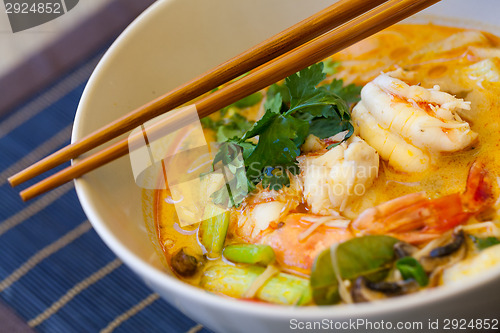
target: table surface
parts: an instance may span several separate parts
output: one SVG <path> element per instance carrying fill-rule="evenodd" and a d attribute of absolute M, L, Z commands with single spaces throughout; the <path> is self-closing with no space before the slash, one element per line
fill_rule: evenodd
<path fill-rule="evenodd" d="M 9 90 L 23 97 L 14 107 L 6 108 L 0 118 L 0 332 L 210 332 L 182 314 L 153 292 L 108 249 L 92 228 L 80 206 L 72 182 L 27 203 L 23 203 L 16 193 L 40 178 L 12 190 L 7 181 L 7 177 L 69 143 L 75 110 L 86 83 L 97 63 L 111 43 L 130 21 L 154 0 L 110 0 L 98 6 L 95 0 L 93 8 L 85 18 L 68 30 L 71 36 L 80 35 L 100 24 L 102 34 L 85 42 L 84 47 L 68 44 L 67 34 L 58 35 L 51 40 L 46 36 L 45 44 L 41 43 L 16 51 L 9 46 L 9 52 L 0 65 L 0 100 L 8 98 Z M 73 55 L 62 58 L 65 66 L 45 67 L 43 75 L 31 64 L 46 62 L 44 57 L 74 46 Z M 0 26 L 0 46 L 11 45 L 5 40 L 14 38 L 2 22 Z M 28 84 L 37 77 L 41 78 L 38 86 Z M 33 31 L 32 40 L 43 35 Z M 21 55 L 24 60 L 14 63 Z"/>
<path fill-rule="evenodd" d="M 88 18 L 93 16 L 104 7 L 115 0 L 87 0 L 80 1 L 78 5 L 71 10 L 71 14 L 65 15 L 34 28 L 13 34 L 9 22 L 7 15 L 4 13 L 0 13 L 0 47 L 5 50 L 0 58 L 0 77 L 11 69 L 22 64 L 22 62 L 31 56 L 39 52 L 46 46 L 60 38 L 68 31 L 75 27 Z"/>

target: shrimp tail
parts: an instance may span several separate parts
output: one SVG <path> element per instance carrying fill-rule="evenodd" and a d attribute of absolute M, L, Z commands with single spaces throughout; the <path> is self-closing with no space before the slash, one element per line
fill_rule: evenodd
<path fill-rule="evenodd" d="M 462 193 L 456 193 L 440 198 L 431 201 L 433 210 L 438 217 L 439 224 L 428 223 L 426 230 L 439 231 L 445 231 L 455 227 L 465 222 L 471 217 L 485 210 L 493 204 L 494 198 L 490 173 L 481 161 L 475 161 L 472 165 L 469 172 L 466 185 L 466 190 Z"/>
<path fill-rule="evenodd" d="M 476 161 L 472 166 L 468 176 L 466 188 L 463 193 L 456 193 L 434 199 L 428 199 L 424 193 L 415 193 L 391 200 L 378 206 L 366 210 L 351 224 L 354 230 L 362 233 L 375 234 L 389 234 L 400 239 L 413 243 L 417 243 L 438 237 L 444 232 L 466 222 L 470 218 L 491 206 L 494 200 L 491 177 L 488 171 L 482 162 Z"/>
<path fill-rule="evenodd" d="M 465 192 L 461 196 L 463 204 L 465 210 L 472 213 L 478 213 L 491 206 L 494 201 L 494 196 L 492 182 L 490 174 L 481 161 L 475 161 L 472 165 L 469 173 Z"/>

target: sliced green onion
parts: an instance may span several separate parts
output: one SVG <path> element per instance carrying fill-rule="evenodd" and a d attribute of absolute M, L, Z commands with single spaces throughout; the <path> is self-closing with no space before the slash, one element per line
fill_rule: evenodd
<path fill-rule="evenodd" d="M 208 267 L 201 276 L 200 287 L 211 292 L 224 294 L 231 297 L 240 298 L 244 298 L 247 291 L 252 285 L 255 280 L 265 271 L 265 268 L 257 265 L 250 265 L 242 267 L 238 266 L 232 266 L 228 264 L 219 264 Z M 264 301 L 277 304 L 292 305 L 303 305 L 311 303 L 312 298 L 308 280 L 303 278 L 284 273 L 280 273 L 275 275 L 268 280 L 259 288 L 255 294 L 255 298 Z"/>
<path fill-rule="evenodd" d="M 199 228 L 198 233 L 199 239 L 206 251 L 207 256 L 211 258 L 216 258 L 221 255 L 225 240 L 228 228 L 230 215 L 228 210 L 215 216 L 217 212 L 223 211 L 219 207 L 209 203 L 205 208 L 204 216 L 213 216 L 202 221 Z"/>
<path fill-rule="evenodd" d="M 396 267 L 400 272 L 404 280 L 411 279 L 415 279 L 420 286 L 426 286 L 429 282 L 427 275 L 424 270 L 420 263 L 415 258 L 411 257 L 406 257 L 399 259 L 396 263 Z"/>
<path fill-rule="evenodd" d="M 489 247 L 500 244 L 500 240 L 496 238 L 491 236 L 486 238 L 480 238 L 470 235 L 471 238 L 479 250 L 483 250 Z"/>
<path fill-rule="evenodd" d="M 267 245 L 241 244 L 237 244 L 233 245 L 230 245 L 225 248 L 223 252 L 224 257 L 230 261 L 238 263 L 255 264 L 266 266 L 274 262 L 275 260 L 275 255 L 273 250 L 271 246 Z"/>

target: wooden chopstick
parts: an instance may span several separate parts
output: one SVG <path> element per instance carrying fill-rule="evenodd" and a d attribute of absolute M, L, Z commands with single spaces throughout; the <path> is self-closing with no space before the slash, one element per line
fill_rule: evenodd
<path fill-rule="evenodd" d="M 269 61 L 322 34 L 387 1 L 387 0 L 342 0 L 321 11 L 218 66 L 169 92 L 142 106 L 122 117 L 90 134 L 78 141 L 65 147 L 12 176 L 8 179 L 11 186 L 16 186 L 71 159 L 76 157 L 129 131 L 155 117 L 190 101 L 235 78 Z"/>
<path fill-rule="evenodd" d="M 219 90 L 202 98 L 195 103 L 200 119 L 238 100 L 288 76 L 325 58 L 330 55 L 359 41 L 436 3 L 441 0 L 391 0 L 374 9 L 356 18 L 342 26 L 321 36 L 296 49 L 269 62 L 253 71 L 248 75 L 239 80 L 234 82 Z M 124 155 L 128 153 L 128 139 L 126 138 L 97 153 L 88 157 L 28 188 L 20 193 L 22 199 L 26 201 L 82 175 Z"/>

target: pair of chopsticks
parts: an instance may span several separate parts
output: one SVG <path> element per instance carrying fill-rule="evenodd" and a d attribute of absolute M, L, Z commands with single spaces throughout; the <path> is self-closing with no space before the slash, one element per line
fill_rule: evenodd
<path fill-rule="evenodd" d="M 9 178 L 10 185 L 16 186 L 113 139 L 128 132 L 155 117 L 184 104 L 250 71 L 251 73 L 194 102 L 200 119 L 227 106 L 331 55 L 410 16 L 440 1 L 439 0 L 341 0 L 334 4 L 207 72 L 127 114 L 76 142 L 65 147 Z M 128 153 L 128 140 L 126 138 L 79 161 L 57 173 L 20 192 L 21 198 L 26 201 L 83 175 Z"/>

